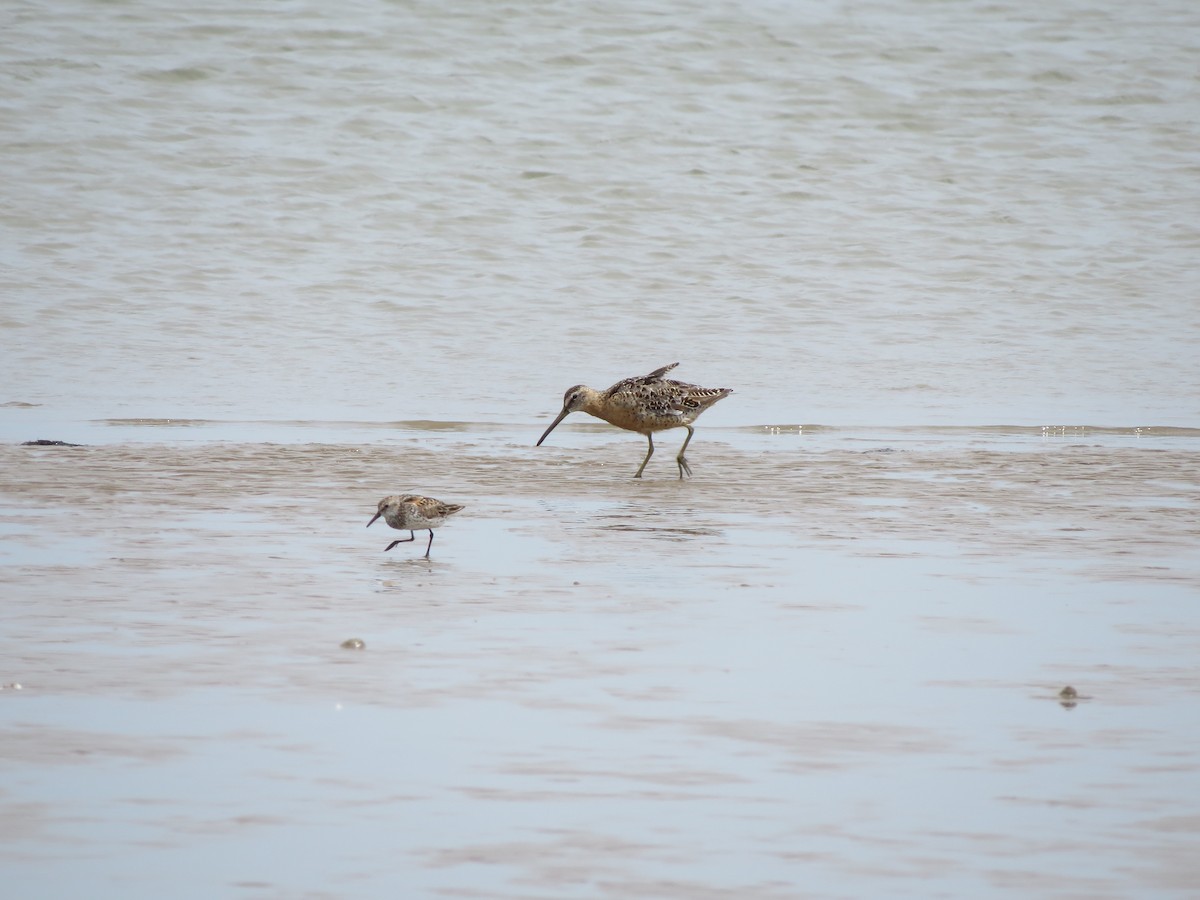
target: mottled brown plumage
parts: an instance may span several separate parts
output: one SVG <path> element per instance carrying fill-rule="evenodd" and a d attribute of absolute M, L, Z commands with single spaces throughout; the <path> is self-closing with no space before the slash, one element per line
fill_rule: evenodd
<path fill-rule="evenodd" d="M 430 536 L 425 556 L 428 559 L 433 539 L 433 529 L 441 526 L 447 517 L 463 509 L 461 505 L 444 503 L 434 498 L 418 495 L 408 494 L 388 496 L 379 501 L 377 512 L 367 524 L 367 528 L 381 517 L 393 528 L 400 530 L 410 530 L 410 538 L 395 540 L 385 548 L 385 552 L 390 550 L 399 543 L 415 541 L 414 530 L 429 530 Z"/>
<path fill-rule="evenodd" d="M 652 432 L 679 427 L 687 428 L 688 434 L 676 458 L 680 478 L 693 474 L 683 454 L 694 433 L 691 423 L 708 408 L 731 393 L 730 388 L 708 388 L 663 378 L 664 374 L 675 368 L 679 363 L 672 363 L 643 376 L 624 379 L 603 392 L 597 391 L 584 385 L 575 385 L 566 391 L 562 410 L 537 442 L 538 447 L 556 426 L 571 412 L 583 411 L 618 427 L 645 435 L 648 441 L 648 453 L 634 476 L 639 479 L 654 450 Z"/>

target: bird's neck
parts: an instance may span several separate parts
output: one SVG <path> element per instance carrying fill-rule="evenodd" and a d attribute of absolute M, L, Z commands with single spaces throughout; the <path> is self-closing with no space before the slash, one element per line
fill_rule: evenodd
<path fill-rule="evenodd" d="M 606 419 L 605 410 L 601 394 L 599 392 L 589 388 L 584 388 L 583 402 L 579 409 L 584 412 L 598 418 Z"/>

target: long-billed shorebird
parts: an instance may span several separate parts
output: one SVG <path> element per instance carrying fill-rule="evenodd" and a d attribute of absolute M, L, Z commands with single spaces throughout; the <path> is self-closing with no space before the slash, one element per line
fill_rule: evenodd
<path fill-rule="evenodd" d="M 417 495 L 389 495 L 378 502 L 378 510 L 367 524 L 367 528 L 382 516 L 390 527 L 400 530 L 410 530 L 410 539 L 396 539 L 385 548 L 385 552 L 390 550 L 398 544 L 415 540 L 415 530 L 427 530 L 431 533 L 424 558 L 428 558 L 433 539 L 433 529 L 441 526 L 447 517 L 463 509 L 462 505 L 444 503 L 434 498 Z"/>
<path fill-rule="evenodd" d="M 575 411 L 583 411 L 618 427 L 645 435 L 648 441 L 648 451 L 634 477 L 639 479 L 654 451 L 652 432 L 680 427 L 687 428 L 688 434 L 676 458 L 680 479 L 692 473 L 684 454 L 694 432 L 691 423 L 708 408 L 731 393 L 730 388 L 708 388 L 663 378 L 664 374 L 675 368 L 679 363 L 672 363 L 643 376 L 624 379 L 601 393 L 584 385 L 575 385 L 566 391 L 561 412 L 546 430 L 535 446 L 540 446 L 553 429 L 569 414 Z"/>

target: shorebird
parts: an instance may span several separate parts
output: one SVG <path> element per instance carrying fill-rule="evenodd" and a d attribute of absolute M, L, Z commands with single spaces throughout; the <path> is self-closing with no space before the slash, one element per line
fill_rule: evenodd
<path fill-rule="evenodd" d="M 410 539 L 396 539 L 385 548 L 385 552 L 390 550 L 398 544 L 415 540 L 414 530 L 427 530 L 431 533 L 424 558 L 428 558 L 433 539 L 433 529 L 441 526 L 447 517 L 463 509 L 463 505 L 447 504 L 434 498 L 418 495 L 389 495 L 378 502 L 378 510 L 367 524 L 367 528 L 382 516 L 390 527 L 400 530 L 410 530 Z"/>
<path fill-rule="evenodd" d="M 601 393 L 584 385 L 575 385 L 565 392 L 562 411 L 546 430 L 535 446 L 540 446 L 553 429 L 570 413 L 581 410 L 621 428 L 646 435 L 649 450 L 633 478 L 640 478 L 654 451 L 652 432 L 680 427 L 687 428 L 688 434 L 676 458 L 680 479 L 692 473 L 684 454 L 694 432 L 691 423 L 708 408 L 731 393 L 730 388 L 707 388 L 663 378 L 664 374 L 675 368 L 679 363 L 672 363 L 643 376 L 624 379 Z"/>

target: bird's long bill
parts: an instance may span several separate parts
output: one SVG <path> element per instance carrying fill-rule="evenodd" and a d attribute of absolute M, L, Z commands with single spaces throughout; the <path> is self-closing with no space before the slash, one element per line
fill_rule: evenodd
<path fill-rule="evenodd" d="M 382 513 L 378 512 L 368 522 L 366 527 L 370 527 L 375 521 L 381 517 Z"/>
<path fill-rule="evenodd" d="M 564 408 L 556 418 L 546 430 L 538 441 L 534 446 L 540 446 L 541 444 L 555 427 L 569 414 L 570 410 L 564 406 Z"/>

